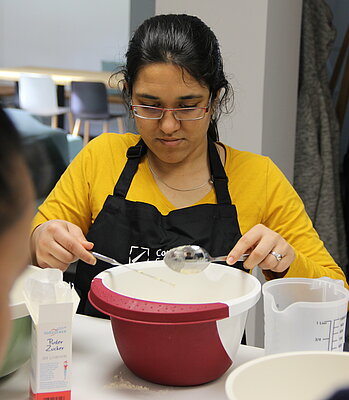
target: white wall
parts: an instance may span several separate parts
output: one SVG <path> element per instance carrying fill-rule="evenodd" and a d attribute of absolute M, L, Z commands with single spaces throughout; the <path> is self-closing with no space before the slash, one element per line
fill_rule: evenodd
<path fill-rule="evenodd" d="M 185 13 L 197 15 L 212 28 L 220 42 L 226 73 L 235 90 L 235 108 L 233 114 L 222 118 L 220 125 L 220 136 L 222 141 L 234 147 L 270 156 L 279 166 L 291 181 L 293 177 L 294 148 L 296 104 L 298 75 L 298 53 L 302 0 L 219 0 L 212 11 L 212 1 L 192 0 L 156 0 L 156 14 L 167 13 Z"/>
<path fill-rule="evenodd" d="M 130 0 L 61 0 L 57 1 L 47 0 L 0 0 L 0 67 L 21 66 L 37 66 L 76 69 L 95 70 L 101 70 L 101 60 L 115 60 L 124 56 L 129 38 L 130 14 Z"/>

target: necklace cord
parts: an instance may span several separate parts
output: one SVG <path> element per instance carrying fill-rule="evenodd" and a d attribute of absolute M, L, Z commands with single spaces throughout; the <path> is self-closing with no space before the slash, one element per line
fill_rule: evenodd
<path fill-rule="evenodd" d="M 196 186 L 192 188 L 185 189 L 177 188 L 174 187 L 169 185 L 159 177 L 159 176 L 154 170 L 151 165 L 149 158 L 148 157 L 148 162 L 149 168 L 154 177 L 156 178 L 163 184 L 167 187 L 173 190 L 183 192 L 194 191 L 200 189 L 204 187 L 208 184 L 212 184 L 213 183 L 211 179 L 210 179 L 206 182 L 200 185 Z"/>

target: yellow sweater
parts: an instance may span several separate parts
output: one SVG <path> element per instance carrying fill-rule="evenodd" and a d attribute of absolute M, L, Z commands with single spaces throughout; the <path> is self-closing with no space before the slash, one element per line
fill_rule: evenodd
<path fill-rule="evenodd" d="M 255 225 L 260 223 L 279 233 L 295 249 L 296 257 L 285 277 L 303 277 L 314 278 L 325 276 L 345 281 L 345 275 L 327 251 L 314 229 L 301 200 L 287 179 L 269 158 L 251 153 L 237 150 L 226 146 L 226 159 L 225 170 L 229 180 L 229 190 L 232 201 L 236 206 L 241 233 L 243 234 Z M 42 223 L 54 219 L 61 219 L 77 224 L 86 235 L 101 210 L 107 196 L 113 193 L 113 189 L 126 162 L 126 150 L 138 142 L 141 136 L 129 133 L 125 134 L 105 133 L 94 139 L 76 156 L 46 200 L 40 207 L 33 223 L 33 230 Z M 175 208 L 164 196 L 157 186 L 148 167 L 147 158 L 142 158 L 127 195 L 127 200 L 144 202 L 154 205 L 162 215 L 166 215 Z M 215 193 L 213 188 L 198 204 L 216 203 Z M 266 273 L 267 280 L 270 275 Z"/>

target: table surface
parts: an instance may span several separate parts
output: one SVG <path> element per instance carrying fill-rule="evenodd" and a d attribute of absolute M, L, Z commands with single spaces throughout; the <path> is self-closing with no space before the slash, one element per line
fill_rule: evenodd
<path fill-rule="evenodd" d="M 225 392 L 225 382 L 228 375 L 233 369 L 249 360 L 263 356 L 265 350 L 258 348 L 240 345 L 234 365 L 220 378 L 213 382 L 199 386 L 189 387 L 177 387 L 157 385 L 146 381 L 134 375 L 124 364 L 120 357 L 115 344 L 110 321 L 80 315 L 76 315 L 73 322 L 73 356 L 72 379 L 72 400 L 122 400 L 137 399 L 196 400 L 227 400 Z M 0 399 L 13 400 L 28 400 L 29 374 L 29 361 L 16 372 L 0 380 Z"/>
<path fill-rule="evenodd" d="M 95 71 L 75 70 L 52 68 L 47 68 L 31 66 L 24 66 L 22 67 L 0 68 L 0 80 L 7 81 L 19 81 L 20 75 L 24 73 L 39 74 L 50 75 L 57 85 L 67 85 L 74 81 L 86 81 L 103 82 L 108 86 L 112 72 L 106 71 Z M 121 78 L 121 74 L 117 74 L 112 80 L 113 86 L 119 82 Z"/>

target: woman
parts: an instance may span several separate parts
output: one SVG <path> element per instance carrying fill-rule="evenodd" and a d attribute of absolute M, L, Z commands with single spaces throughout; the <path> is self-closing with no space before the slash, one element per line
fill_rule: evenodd
<path fill-rule="evenodd" d="M 29 259 L 29 245 L 30 227 L 33 214 L 33 190 L 31 181 L 21 153 L 21 149 L 19 136 L 16 130 L 3 110 L 0 107 L 0 135 L 1 139 L 0 154 L 0 271 L 1 286 L 0 295 L 0 368 L 6 348 L 7 340 L 10 330 L 9 294 L 12 286 L 18 276 L 24 269 Z"/>
<path fill-rule="evenodd" d="M 32 256 L 39 266 L 66 269 L 71 262 L 81 258 L 77 268 L 76 285 L 83 295 L 80 310 L 89 314 L 86 298 L 92 277 L 108 266 L 97 262 L 89 252 L 92 248 L 123 263 L 162 258 L 167 250 L 176 246 L 193 243 L 203 246 L 214 256 L 229 254 L 228 263 L 233 265 L 243 253 L 251 253 L 243 267 L 250 269 L 258 265 L 268 279 L 285 276 L 319 277 L 324 275 L 345 281 L 344 274 L 328 253 L 314 230 L 301 201 L 285 177 L 268 158 L 236 150 L 218 142 L 217 119 L 231 97 L 231 88 L 225 77 L 218 41 L 212 31 L 198 18 L 185 15 L 161 15 L 146 20 L 137 30 L 130 42 L 124 74 L 125 79 L 124 92 L 139 134 L 104 134 L 95 139 L 77 156 L 40 209 L 35 219 L 32 240 Z"/>

